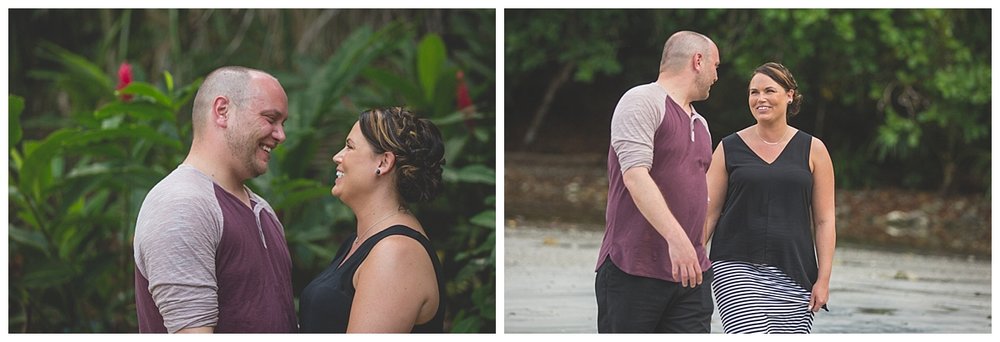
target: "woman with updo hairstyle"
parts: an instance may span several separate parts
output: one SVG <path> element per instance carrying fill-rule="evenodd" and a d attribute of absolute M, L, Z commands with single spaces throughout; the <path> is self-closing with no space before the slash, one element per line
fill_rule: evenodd
<path fill-rule="evenodd" d="M 403 108 L 393 107 L 363 111 L 347 137 L 345 147 L 332 158 L 336 168 L 336 178 L 331 193 L 351 209 L 357 218 L 356 231 L 341 246 L 330 266 L 305 287 L 300 297 L 300 331 L 305 332 L 443 332 L 444 306 L 444 284 L 441 278 L 441 266 L 423 226 L 406 207 L 407 203 L 430 201 L 441 192 L 444 146 L 440 132 L 429 120 L 418 118 Z"/>
<path fill-rule="evenodd" d="M 712 286 L 724 331 L 728 333 L 810 333 L 815 312 L 826 308 L 836 236 L 833 165 L 827 149 L 821 140 L 789 125 L 787 120 L 800 110 L 803 97 L 791 72 L 782 64 L 771 62 L 755 68 L 748 86 L 748 105 L 756 124 L 723 138 L 716 148 L 708 172 L 709 203 L 705 227 L 705 244 L 711 239 L 710 259 L 714 276 Z"/>

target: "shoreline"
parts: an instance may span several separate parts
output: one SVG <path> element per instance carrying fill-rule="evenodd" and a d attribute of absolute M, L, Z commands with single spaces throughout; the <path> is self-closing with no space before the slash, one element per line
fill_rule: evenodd
<path fill-rule="evenodd" d="M 924 255 L 855 247 L 848 244 L 837 246 L 831 288 L 830 312 L 818 312 L 813 327 L 813 333 L 990 333 L 992 324 L 991 261 L 973 257 Z M 550 228 L 517 225 L 505 227 L 505 245 L 504 332 L 509 333 L 596 333 L 596 301 L 594 295 L 594 268 L 603 232 L 575 228 L 572 224 Z M 712 332 L 722 333 L 717 311 L 713 317 Z"/>

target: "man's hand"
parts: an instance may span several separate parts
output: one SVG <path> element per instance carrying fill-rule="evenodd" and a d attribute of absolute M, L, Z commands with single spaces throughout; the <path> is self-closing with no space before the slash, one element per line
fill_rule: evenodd
<path fill-rule="evenodd" d="M 694 248 L 690 241 L 685 236 L 678 239 L 671 239 L 674 241 L 668 241 L 668 245 L 669 255 L 672 266 L 672 277 L 677 280 L 684 287 L 694 287 L 701 284 L 703 280 L 702 270 Z"/>

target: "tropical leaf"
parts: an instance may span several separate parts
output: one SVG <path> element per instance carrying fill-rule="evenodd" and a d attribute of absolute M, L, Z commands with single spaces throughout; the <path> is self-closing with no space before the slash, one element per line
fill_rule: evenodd
<path fill-rule="evenodd" d="M 119 102 L 115 101 L 108 104 L 98 109 L 93 116 L 98 119 L 106 119 L 115 115 L 124 114 L 134 117 L 139 120 L 149 121 L 147 120 L 166 121 L 171 122 L 175 120 L 175 112 L 168 106 L 143 101 L 125 102 Z"/>
<path fill-rule="evenodd" d="M 150 84 L 142 82 L 132 82 L 118 92 L 122 94 L 127 94 L 144 96 L 154 100 L 156 103 L 170 109 L 174 105 L 171 98 L 154 87 Z"/>
<path fill-rule="evenodd" d="M 24 99 L 21 97 L 9 95 L 8 113 L 9 119 L 8 117 L 9 144 L 8 146 L 13 147 L 21 140 L 22 134 L 22 129 L 20 123 L 20 115 L 24 108 Z"/>
<path fill-rule="evenodd" d="M 30 230 L 17 227 L 9 223 L 8 228 L 8 235 L 14 242 L 31 247 L 41 252 L 44 256 L 49 257 L 51 245 L 49 243 L 47 239 L 41 232 L 34 230 Z"/>
<path fill-rule="evenodd" d="M 431 100 L 435 98 L 435 92 L 438 80 L 440 79 L 441 72 L 444 67 L 446 50 L 444 42 L 441 37 L 435 34 L 427 34 L 418 45 L 417 64 L 418 77 L 426 99 Z"/>

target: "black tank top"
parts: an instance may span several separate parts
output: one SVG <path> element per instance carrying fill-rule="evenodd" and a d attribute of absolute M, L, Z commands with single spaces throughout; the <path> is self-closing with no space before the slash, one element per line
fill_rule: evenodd
<path fill-rule="evenodd" d="M 807 291 L 811 291 L 818 272 L 813 240 L 812 209 L 813 177 L 809 165 L 812 136 L 798 130 L 772 164 L 768 164 L 752 151 L 737 134 L 731 134 L 722 140 L 725 154 L 725 163 L 729 178 L 725 202 L 713 236 L 710 260 L 732 260 L 776 266 L 797 282 Z"/>
<path fill-rule="evenodd" d="M 343 261 L 354 240 L 355 234 L 342 244 L 331 265 L 304 288 L 300 298 L 300 332 L 310 332 L 341 333 L 346 332 L 355 290 L 353 283 L 354 274 L 376 244 L 385 237 L 396 235 L 403 235 L 417 240 L 426 250 L 432 261 L 437 279 L 439 294 L 439 302 L 437 311 L 434 317 L 426 323 L 414 326 L 412 332 L 421 332 L 438 333 L 443 332 L 443 326 L 445 302 L 444 284 L 441 277 L 441 265 L 428 239 L 418 232 L 406 226 L 396 225 L 374 235 L 363 242 L 351 257 Z"/>

